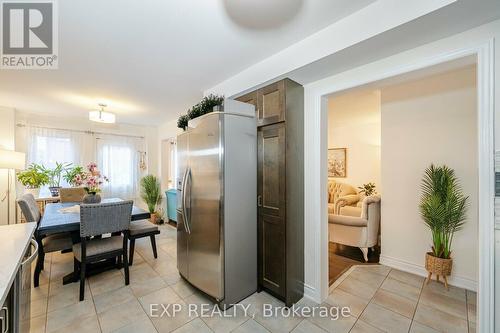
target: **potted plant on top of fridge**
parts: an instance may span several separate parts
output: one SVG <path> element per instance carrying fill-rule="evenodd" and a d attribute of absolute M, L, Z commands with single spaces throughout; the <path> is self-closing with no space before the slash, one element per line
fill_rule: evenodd
<path fill-rule="evenodd" d="M 422 193 L 420 205 L 420 212 L 424 222 L 431 231 L 432 235 L 432 251 L 426 254 L 425 266 L 428 273 L 427 284 L 431 280 L 432 274 L 436 274 L 439 282 L 439 276 L 443 276 L 445 287 L 448 288 L 447 278 L 451 273 L 453 260 L 451 256 L 452 252 L 451 248 L 454 234 L 462 228 L 466 220 L 467 204 L 468 197 L 463 194 L 461 187 L 453 169 L 446 166 L 437 166 L 431 165 L 425 172 L 422 182 Z"/>
<path fill-rule="evenodd" d="M 31 193 L 36 199 L 39 195 L 40 191 L 40 187 L 45 185 L 49 183 L 49 176 L 46 170 L 40 164 L 33 163 L 28 166 L 28 168 L 24 170 L 17 173 L 17 179 L 22 185 L 26 187 L 26 193 Z"/>
<path fill-rule="evenodd" d="M 153 175 L 145 175 L 141 180 L 141 197 L 144 201 L 147 204 L 151 222 L 156 224 L 159 219 L 159 215 L 157 212 L 157 206 L 161 204 L 162 200 L 160 185 L 158 178 Z"/>
<path fill-rule="evenodd" d="M 48 182 L 50 192 L 53 197 L 57 197 L 59 194 L 60 184 L 61 178 L 63 174 L 71 165 L 71 163 L 63 163 L 55 162 L 56 166 L 55 167 L 51 169 L 43 167 L 44 171 L 45 170 L 49 177 L 49 184 Z"/>
<path fill-rule="evenodd" d="M 186 115 L 182 115 L 178 118 L 177 127 L 183 129 L 184 131 L 187 129 L 189 120 L 191 120 L 213 111 L 214 107 L 222 105 L 224 100 L 224 96 L 220 96 L 212 94 L 206 96 L 198 103 L 189 109 Z"/>

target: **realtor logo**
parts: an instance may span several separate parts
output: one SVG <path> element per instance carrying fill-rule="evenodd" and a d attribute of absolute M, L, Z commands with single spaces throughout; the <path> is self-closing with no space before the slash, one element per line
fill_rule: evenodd
<path fill-rule="evenodd" d="M 1 65 L 1 69 L 56 69 L 58 64 L 57 49 L 57 29 L 56 4 L 54 0 L 11 1 L 5 0 L 1 0 L 1 16 L 2 20 Z"/>

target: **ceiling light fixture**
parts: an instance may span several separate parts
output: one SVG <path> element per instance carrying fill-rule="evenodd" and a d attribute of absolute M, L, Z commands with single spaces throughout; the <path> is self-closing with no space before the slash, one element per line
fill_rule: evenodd
<path fill-rule="evenodd" d="M 114 113 L 104 111 L 104 108 L 108 105 L 104 104 L 101 103 L 99 104 L 100 110 L 94 110 L 89 112 L 89 120 L 96 122 L 103 123 L 114 123 L 116 122 L 116 118 Z"/>

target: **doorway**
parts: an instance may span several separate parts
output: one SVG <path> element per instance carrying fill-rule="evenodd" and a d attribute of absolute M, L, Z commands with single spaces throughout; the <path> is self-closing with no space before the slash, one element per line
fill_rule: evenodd
<path fill-rule="evenodd" d="M 318 257 L 313 257 L 306 264 L 306 288 L 313 299 L 320 301 L 328 297 L 328 265 L 327 162 L 327 117 L 326 112 L 327 96 L 331 94 L 432 66 L 472 55 L 477 58 L 477 96 L 478 152 L 477 156 L 479 184 L 478 189 L 478 233 L 479 237 L 478 316 L 477 320 L 483 332 L 493 330 L 494 308 L 493 286 L 494 278 L 493 256 L 494 252 L 494 179 L 493 158 L 494 154 L 493 101 L 492 79 L 493 75 L 492 58 L 493 43 L 486 43 L 471 48 L 453 49 L 442 49 L 439 54 L 435 49 L 425 49 L 420 53 L 415 51 L 410 58 L 408 54 L 392 56 L 391 61 L 382 60 L 306 86 L 306 110 L 311 110 L 310 117 L 305 123 L 306 151 L 306 214 L 311 222 L 306 230 L 306 251 L 310 250 L 316 252 Z"/>
<path fill-rule="evenodd" d="M 361 217 L 364 197 L 380 195 L 381 178 L 380 169 L 381 113 L 381 94 L 379 89 L 367 88 L 358 88 L 328 96 L 328 149 L 327 153 L 328 191 L 329 236 L 329 285 L 333 284 L 341 275 L 354 265 L 375 264 L 379 262 L 380 249 L 379 228 L 374 232 L 372 244 L 368 244 L 356 236 L 358 229 L 352 229 L 344 223 Z M 359 236 L 363 238 L 363 230 Z"/>

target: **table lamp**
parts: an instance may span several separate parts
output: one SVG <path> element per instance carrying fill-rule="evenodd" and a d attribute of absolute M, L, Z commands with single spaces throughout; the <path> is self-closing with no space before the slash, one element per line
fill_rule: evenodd
<path fill-rule="evenodd" d="M 17 170 L 25 168 L 25 153 L 18 152 L 9 150 L 4 150 L 0 149 L 0 169 L 7 169 L 8 171 L 7 178 L 8 176 L 7 185 L 7 189 L 4 196 L 0 200 L 1 203 L 7 199 L 7 221 L 10 225 L 10 205 L 11 181 L 11 177 L 10 173 L 11 169 L 17 169 Z"/>

